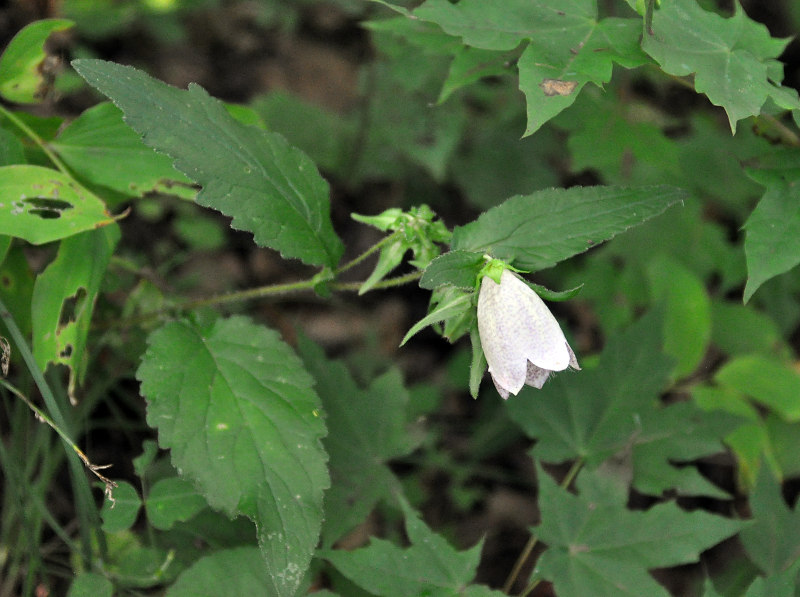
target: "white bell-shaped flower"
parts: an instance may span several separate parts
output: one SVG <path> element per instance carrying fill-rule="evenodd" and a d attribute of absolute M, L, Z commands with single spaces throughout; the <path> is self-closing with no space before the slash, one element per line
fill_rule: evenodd
<path fill-rule="evenodd" d="M 557 321 L 539 296 L 517 276 L 504 268 L 498 285 L 488 274 L 481 281 L 477 308 L 478 328 L 483 351 L 496 389 L 505 400 L 509 394 L 517 395 L 525 384 L 541 389 L 551 372 L 564 370 L 568 367 L 580 369 L 576 358 Z"/>

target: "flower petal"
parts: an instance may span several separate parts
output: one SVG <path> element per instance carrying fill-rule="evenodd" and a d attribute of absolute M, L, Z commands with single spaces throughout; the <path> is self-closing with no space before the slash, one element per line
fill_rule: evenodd
<path fill-rule="evenodd" d="M 541 389 L 549 377 L 552 371 L 540 368 L 528 361 L 526 379 L 525 384 L 540 389 Z"/>
<path fill-rule="evenodd" d="M 503 284 L 499 285 L 486 275 L 482 280 L 478 300 L 477 311 L 478 327 L 482 348 L 493 380 L 501 395 L 510 393 L 517 394 L 525 384 L 527 365 L 527 359 L 524 348 L 516 343 L 517 321 L 513 314 L 514 310 L 505 303 L 503 293 Z M 503 272 L 502 282 L 507 272 Z"/>
<path fill-rule="evenodd" d="M 553 371 L 565 370 L 570 364 L 570 351 L 565 337 L 557 321 L 540 297 L 518 277 L 506 269 L 502 274 L 499 299 L 506 309 L 510 310 L 509 316 L 516 324 L 514 344 L 520 347 L 525 358 L 538 367 Z"/>

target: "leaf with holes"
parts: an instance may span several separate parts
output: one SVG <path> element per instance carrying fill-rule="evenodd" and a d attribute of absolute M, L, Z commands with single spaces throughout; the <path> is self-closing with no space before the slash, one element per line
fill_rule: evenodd
<path fill-rule="evenodd" d="M 84 359 L 85 349 L 95 303 L 109 262 L 120 236 L 119 226 L 114 225 L 65 238 L 61 243 L 56 257 L 36 279 L 32 298 L 33 352 L 38 364 L 44 370 L 48 363 L 63 364 L 70 368 L 69 392 L 72 397 L 76 385 L 81 384 L 88 361 Z"/>
<path fill-rule="evenodd" d="M 0 233 L 20 238 L 34 244 L 41 244 L 57 240 L 113 223 L 114 219 L 106 209 L 103 201 L 62 173 L 48 168 L 29 165 L 0 166 Z"/>
<path fill-rule="evenodd" d="M 194 84 L 183 90 L 167 85 L 134 68 L 97 60 L 74 60 L 73 66 L 84 79 L 110 98 L 125 114 L 125 122 L 139 134 L 147 145 L 172 157 L 176 168 L 204 187 L 195 200 L 201 205 L 215 209 L 233 218 L 233 228 L 252 232 L 256 243 L 280 251 L 286 258 L 297 258 L 312 265 L 335 266 L 343 251 L 343 245 L 334 231 L 330 218 L 329 187 L 307 155 L 289 144 L 283 136 L 243 124 L 231 116 L 223 103 L 209 96 L 205 90 Z"/>
<path fill-rule="evenodd" d="M 136 374 L 147 402 L 147 422 L 158 430 L 160 446 L 170 449 L 172 461 L 184 477 L 192 481 L 211 506 L 231 516 L 243 514 L 255 521 L 271 589 L 263 593 L 283 597 L 294 596 L 308 566 L 321 529 L 323 492 L 329 487 L 327 456 L 320 441 L 327 431 L 320 415 L 321 402 L 312 388 L 313 381 L 296 355 L 276 332 L 255 324 L 245 317 L 233 317 L 214 322 L 187 320 L 169 322 L 148 337 L 149 347 Z"/>

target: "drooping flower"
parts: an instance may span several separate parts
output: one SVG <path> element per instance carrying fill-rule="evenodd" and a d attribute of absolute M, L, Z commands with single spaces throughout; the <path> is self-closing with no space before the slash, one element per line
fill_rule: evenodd
<path fill-rule="evenodd" d="M 517 276 L 507 269 L 503 269 L 499 284 L 489 275 L 485 275 L 481 282 L 477 308 L 478 330 L 483 351 L 495 386 L 500 395 L 505 399 L 511 394 L 517 395 L 525 384 L 541 389 L 551 372 L 564 370 L 568 367 L 580 369 L 576 358 L 557 321 L 539 296 Z"/>

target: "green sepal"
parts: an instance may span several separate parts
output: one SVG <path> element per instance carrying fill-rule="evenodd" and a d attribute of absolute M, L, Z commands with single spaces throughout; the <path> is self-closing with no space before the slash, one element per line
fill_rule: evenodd
<path fill-rule="evenodd" d="M 528 281 L 523 279 L 523 281 L 543 299 L 552 302 L 558 302 L 565 301 L 574 297 L 579 294 L 585 284 L 580 284 L 579 286 L 563 291 L 557 291 L 551 290 L 545 287 Z"/>

